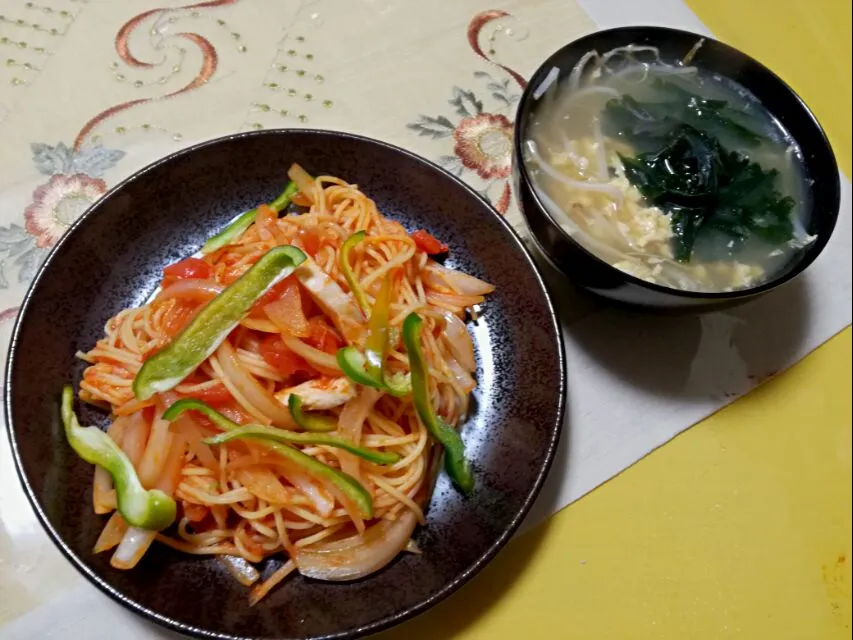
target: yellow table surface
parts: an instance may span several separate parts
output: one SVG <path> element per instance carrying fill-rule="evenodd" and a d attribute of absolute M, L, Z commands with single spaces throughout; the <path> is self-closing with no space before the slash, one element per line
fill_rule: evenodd
<path fill-rule="evenodd" d="M 796 366 L 680 436 L 528 534 L 510 544 L 489 567 L 453 597 L 422 616 L 381 636 L 384 640 L 438 638 L 686 639 L 739 638 L 785 640 L 815 640 L 851 638 L 851 333 L 849 327 Z M 784 77 L 814 110 L 828 132 L 842 170 L 851 175 L 851 3 L 847 0 L 806 3 L 801 0 L 689 0 L 688 4 L 717 36 L 757 57 Z"/>

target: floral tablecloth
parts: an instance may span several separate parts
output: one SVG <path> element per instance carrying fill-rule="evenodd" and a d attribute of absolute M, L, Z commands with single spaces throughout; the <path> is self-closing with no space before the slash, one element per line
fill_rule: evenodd
<path fill-rule="evenodd" d="M 422 154 L 472 184 L 525 235 L 509 183 L 512 125 L 516 103 L 528 77 L 542 59 L 567 41 L 601 26 L 630 22 L 663 23 L 705 30 L 679 1 L 564 0 L 419 2 L 398 0 L 212 0 L 193 4 L 94 0 L 5 0 L 0 6 L 0 346 L 4 354 L 18 306 L 40 263 L 70 223 L 111 187 L 147 163 L 195 142 L 250 128 L 303 127 L 339 129 L 380 138 Z M 538 521 L 594 488 L 673 436 L 797 360 L 851 322 L 850 184 L 845 178 L 841 221 L 833 242 L 807 275 L 784 289 L 733 312 L 675 319 L 650 318 L 609 308 L 574 292 L 544 264 L 545 276 L 557 286 L 567 343 L 570 390 L 566 432 L 550 479 L 528 522 Z M 5 431 L 0 440 L 0 636 L 43 637 L 67 616 L 84 623 L 85 637 L 109 633 L 108 618 L 91 615 L 90 608 L 108 604 L 66 565 L 37 525 L 15 477 Z M 139 627 L 142 638 L 152 631 Z"/>

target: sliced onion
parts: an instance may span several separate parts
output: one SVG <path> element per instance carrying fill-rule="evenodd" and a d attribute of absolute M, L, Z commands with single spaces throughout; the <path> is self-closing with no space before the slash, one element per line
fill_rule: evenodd
<path fill-rule="evenodd" d="M 345 543 L 341 541 L 325 544 L 313 545 L 297 550 L 294 560 L 300 573 L 305 576 L 316 579 L 332 581 L 347 581 L 359 579 L 375 572 L 387 565 L 402 551 L 406 549 L 417 522 L 415 513 L 407 511 L 395 521 L 383 520 L 367 529 L 363 536 L 356 536 Z"/>
<path fill-rule="evenodd" d="M 290 559 L 262 583 L 256 586 L 249 595 L 249 606 L 252 607 L 262 599 L 277 585 L 296 569 L 295 564 Z"/>
<path fill-rule="evenodd" d="M 470 295 L 452 294 L 440 293 L 431 291 L 426 294 L 427 302 L 434 304 L 462 309 L 476 305 L 481 304 L 484 300 L 483 296 L 477 295 Z"/>
<path fill-rule="evenodd" d="M 143 410 L 138 410 L 129 416 L 130 419 L 121 442 L 121 447 L 135 467 L 137 468 L 143 456 L 150 433 L 150 423 L 145 419 Z"/>
<path fill-rule="evenodd" d="M 414 539 L 410 539 L 405 547 L 405 551 L 416 555 L 420 555 L 423 553 L 417 543 Z"/>
<path fill-rule="evenodd" d="M 93 506 L 96 514 L 104 514 L 109 513 L 116 509 L 117 504 L 116 493 L 113 487 L 113 480 L 109 473 L 102 466 L 95 466 L 93 484 Z M 121 447 L 126 429 L 131 420 L 126 416 L 117 416 L 108 428 L 107 433 L 113 441 Z"/>
<path fill-rule="evenodd" d="M 109 513 L 116 508 L 116 493 L 113 487 L 112 478 L 107 470 L 99 466 L 95 466 L 93 482 L 93 506 L 95 514 L 104 514 Z"/>
<path fill-rule="evenodd" d="M 311 500 L 316 511 L 323 517 L 329 517 L 334 510 L 335 506 L 334 498 L 330 494 L 325 487 L 319 485 L 311 478 L 290 464 L 281 464 L 282 474 L 286 480 L 298 489 L 307 497 Z"/>
<path fill-rule="evenodd" d="M 367 387 L 362 387 L 357 396 L 347 402 L 342 409 L 338 419 L 338 428 L 336 433 L 341 437 L 358 446 L 361 442 L 363 424 L 376 403 L 383 394 L 379 390 Z M 360 481 L 360 459 L 352 454 L 342 450 L 337 450 L 336 454 L 341 462 L 341 470 Z"/>
<path fill-rule="evenodd" d="M 279 403 L 270 392 L 254 379 L 241 365 L 234 350 L 229 341 L 225 339 L 217 351 L 218 360 L 228 381 L 244 396 L 246 400 L 271 421 L 276 426 L 284 428 L 291 428 L 295 426 L 288 409 Z"/>
<path fill-rule="evenodd" d="M 495 287 L 491 284 L 469 275 L 443 266 L 434 262 L 429 262 L 424 272 L 424 279 L 426 283 L 434 288 L 449 287 L 459 294 L 476 296 L 483 295 L 493 292 Z"/>
<path fill-rule="evenodd" d="M 158 406 L 142 458 L 136 468 L 141 484 L 147 488 L 153 488 L 158 482 L 163 472 L 167 454 L 171 449 L 174 436 L 169 427 L 170 423 L 162 419 L 163 407 Z"/>
<path fill-rule="evenodd" d="M 421 314 L 442 321 L 444 326 L 441 337 L 449 348 L 453 357 L 467 372 L 474 373 L 476 365 L 473 342 L 465 324 L 455 313 L 445 309 L 427 307 L 421 310 Z"/>
<path fill-rule="evenodd" d="M 235 478 L 254 495 L 269 503 L 279 505 L 288 503 L 291 497 L 274 472 L 265 467 L 254 465 L 249 467 L 244 467 L 234 471 Z"/>
<path fill-rule="evenodd" d="M 110 563 L 114 568 L 126 570 L 131 569 L 138 563 L 156 537 L 157 531 L 148 530 L 135 527 L 129 527 L 112 557 Z"/>
<path fill-rule="evenodd" d="M 219 555 L 216 560 L 243 586 L 248 588 L 260 579 L 260 574 L 250 563 L 241 557 L 226 555 Z"/>
<path fill-rule="evenodd" d="M 383 393 L 379 390 L 367 387 L 361 387 L 359 394 L 345 404 L 339 416 L 337 434 L 347 440 L 357 445 L 361 443 L 364 422 Z M 361 483 L 361 459 L 346 451 L 340 450 L 335 452 L 339 460 L 342 471 Z M 365 529 L 364 521 L 357 506 L 341 492 L 336 489 L 331 489 L 333 493 L 343 505 L 359 533 L 364 533 Z"/>
<path fill-rule="evenodd" d="M 172 441 L 169 449 L 166 455 L 160 477 L 154 484 L 154 488 L 159 489 L 171 497 L 174 494 L 183 465 L 187 444 L 185 437 L 181 434 L 173 434 Z"/>
<path fill-rule="evenodd" d="M 309 345 L 297 338 L 282 334 L 282 340 L 288 348 L 312 365 L 320 368 L 324 374 L 330 372 L 334 376 L 340 376 L 342 372 L 337 362 L 336 357 L 323 351 L 317 349 Z"/>
<path fill-rule="evenodd" d="M 196 421 L 192 418 L 191 414 L 189 412 L 181 414 L 178 419 L 173 422 L 170 427 L 173 432 L 181 434 L 186 440 L 190 451 L 194 454 L 197 461 L 205 467 L 214 472 L 218 472 L 219 468 L 219 464 L 209 447 L 202 442 L 204 436 L 200 427 Z"/>
<path fill-rule="evenodd" d="M 445 322 L 445 328 L 442 336 L 450 349 L 454 357 L 463 368 L 469 372 L 473 372 L 476 368 L 476 364 L 474 354 L 473 342 L 465 324 L 458 316 L 448 311 L 443 311 L 442 316 Z"/>
<path fill-rule="evenodd" d="M 276 334 L 280 332 L 279 328 L 273 323 L 267 319 L 255 318 L 251 317 L 247 317 L 242 320 L 240 324 L 246 328 L 266 333 L 271 333 Z"/>
<path fill-rule="evenodd" d="M 314 179 L 299 164 L 293 163 L 288 171 L 288 176 L 296 185 L 299 191 L 313 204 L 314 202 Z"/>
<path fill-rule="evenodd" d="M 169 448 L 164 456 L 160 451 L 160 456 L 164 459 L 159 465 L 161 473 L 152 485 L 170 496 L 174 494 L 181 468 L 186 447 L 186 440 L 182 434 L 173 434 L 168 428 L 168 422 L 161 420 L 157 416 L 154 423 L 162 422 L 166 424 L 166 432 L 169 437 Z M 131 569 L 138 563 L 156 537 L 158 531 L 142 529 L 135 527 L 128 527 L 110 562 L 111 566 L 118 569 Z"/>
<path fill-rule="evenodd" d="M 115 510 L 99 536 L 93 548 L 93 553 L 97 554 L 110 549 L 120 544 L 128 528 L 127 523 L 119 513 Z"/>
<path fill-rule="evenodd" d="M 355 527 L 359 536 L 365 533 L 366 527 L 359 506 L 335 486 L 329 486 L 328 490 L 341 504 Z"/>
<path fill-rule="evenodd" d="M 453 358 L 448 358 L 446 362 L 454 378 L 459 386 L 466 394 L 471 392 L 476 387 L 476 383 L 470 374 Z"/>
<path fill-rule="evenodd" d="M 189 280 L 180 280 L 170 285 L 161 291 L 157 296 L 157 300 L 161 301 L 176 298 L 190 300 L 198 302 L 205 302 L 211 300 L 222 292 L 226 287 L 213 280 L 199 280 L 191 279 Z"/>

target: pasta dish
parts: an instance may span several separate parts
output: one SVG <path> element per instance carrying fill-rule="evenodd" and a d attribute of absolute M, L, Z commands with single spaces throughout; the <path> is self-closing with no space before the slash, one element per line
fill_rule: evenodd
<path fill-rule="evenodd" d="M 474 481 L 457 429 L 467 415 L 476 369 L 473 344 L 464 323 L 494 287 L 441 264 L 449 248 L 423 229 L 412 232 L 382 213 L 358 187 L 333 176 L 312 176 L 293 164 L 286 190 L 275 200 L 243 214 L 207 242 L 199 253 L 164 268 L 160 289 L 147 304 L 122 311 L 106 322 L 103 339 L 79 357 L 87 363 L 78 391 L 78 400 L 110 411 L 112 421 L 106 433 L 95 427 L 81 427 L 73 411 L 74 394 L 69 386 L 63 394 L 63 421 L 70 446 L 94 465 L 93 511 L 109 516 L 93 550 L 112 553 L 111 565 L 119 569 L 134 568 L 154 541 L 188 554 L 217 556 L 225 568 L 251 590 L 250 601 L 255 603 L 292 572 L 327 580 L 354 580 L 382 568 L 402 551 L 420 553 L 411 538 L 416 525 L 424 523 L 424 510 L 440 463 L 461 492 L 471 491 Z M 263 581 L 256 565 L 272 555 L 282 560 Z"/>

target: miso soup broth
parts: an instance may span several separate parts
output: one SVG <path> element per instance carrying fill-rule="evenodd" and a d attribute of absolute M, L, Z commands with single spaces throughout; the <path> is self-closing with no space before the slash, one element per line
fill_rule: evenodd
<path fill-rule="evenodd" d="M 627 46 L 602 54 L 590 51 L 565 79 L 541 86 L 538 107 L 532 112 L 523 149 L 537 195 L 564 229 L 585 248 L 624 272 L 654 283 L 683 290 L 721 292 L 757 286 L 785 268 L 795 253 L 816 239 L 806 234 L 806 179 L 800 149 L 769 111 L 748 91 L 732 81 L 690 65 L 688 58 L 676 64 L 664 63 L 653 47 Z"/>

